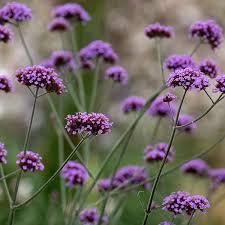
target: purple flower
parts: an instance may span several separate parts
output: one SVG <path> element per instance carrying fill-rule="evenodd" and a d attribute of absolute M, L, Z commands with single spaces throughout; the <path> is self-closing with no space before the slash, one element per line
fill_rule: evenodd
<path fill-rule="evenodd" d="M 214 87 L 213 92 L 216 92 L 214 93 L 218 92 L 225 93 L 225 74 L 221 75 L 220 75 L 215 78 L 215 79 L 217 83 L 215 85 L 215 89 Z"/>
<path fill-rule="evenodd" d="M 168 92 L 164 95 L 163 102 L 164 102 L 168 103 L 174 101 L 176 98 L 177 97 L 169 92 Z"/>
<path fill-rule="evenodd" d="M 182 126 L 189 123 L 192 123 L 184 127 L 179 128 L 179 130 L 183 131 L 190 134 L 194 132 L 195 131 L 197 127 L 196 123 L 192 122 L 194 121 L 194 118 L 192 116 L 184 114 L 180 114 L 178 119 L 177 126 Z"/>
<path fill-rule="evenodd" d="M 212 187 L 214 191 L 220 184 L 225 184 L 225 169 L 223 168 L 219 168 L 221 169 L 211 169 L 208 171 L 208 175 L 211 179 L 213 183 Z"/>
<path fill-rule="evenodd" d="M 4 144 L 0 142 L 0 163 L 2 164 L 6 164 L 7 163 L 6 158 L 7 154 L 7 150 L 5 148 Z"/>
<path fill-rule="evenodd" d="M 127 98 L 121 103 L 121 108 L 123 112 L 123 113 L 127 114 L 131 112 L 136 112 L 141 110 L 145 104 L 146 100 L 142 97 L 136 96 L 131 96 Z"/>
<path fill-rule="evenodd" d="M 87 22 L 91 19 L 87 11 L 80 5 L 76 3 L 68 3 L 61 5 L 57 6 L 54 8 L 52 13 L 54 17 L 63 17 L 67 19 L 70 19 L 75 18 L 77 21 L 82 22 Z"/>
<path fill-rule="evenodd" d="M 62 79 L 60 79 L 54 69 L 50 68 L 46 68 L 42 66 L 36 65 L 28 67 L 24 68 L 21 68 L 16 71 L 16 78 L 18 82 L 29 87 L 30 86 L 35 86 L 38 88 L 44 88 L 49 92 L 55 92 L 59 95 L 65 92 L 65 87 L 63 83 Z"/>
<path fill-rule="evenodd" d="M 13 34 L 10 28 L 6 27 L 7 26 L 0 25 L 0 41 L 5 42 L 3 43 L 7 43 L 12 40 L 13 36 Z"/>
<path fill-rule="evenodd" d="M 208 171 L 208 167 L 209 168 L 206 162 L 200 159 L 196 159 L 192 160 L 188 162 L 181 166 L 181 168 L 180 168 L 183 173 L 189 173 L 197 175 L 202 176 L 206 175 Z"/>
<path fill-rule="evenodd" d="M 101 113 L 93 113 L 79 112 L 74 115 L 69 115 L 66 117 L 67 123 L 65 128 L 67 129 L 68 133 L 72 134 L 73 135 L 82 134 L 84 133 L 88 135 L 93 135 L 106 134 L 110 132 L 112 127 L 112 122 L 110 122 L 108 117 Z"/>
<path fill-rule="evenodd" d="M 99 180 L 97 184 L 97 188 L 99 192 L 105 192 L 110 190 L 116 188 L 116 187 L 117 186 L 112 183 L 111 185 L 111 181 L 112 179 L 110 178 L 107 178 Z"/>
<path fill-rule="evenodd" d="M 48 25 L 48 30 L 51 32 L 57 31 L 61 32 L 66 31 L 70 28 L 70 24 L 66 19 L 59 17 L 60 18 L 56 18 L 51 21 Z"/>
<path fill-rule="evenodd" d="M 8 77 L 4 75 L 0 75 L 0 90 L 1 90 L 7 93 L 10 92 L 14 91 L 13 90 L 13 87 L 12 80 L 8 78 Z"/>
<path fill-rule="evenodd" d="M 22 170 L 26 172 L 27 171 L 35 172 L 36 171 L 42 171 L 44 170 L 44 166 L 41 161 L 42 161 L 42 157 L 37 153 L 30 151 L 25 151 L 27 152 L 22 151 L 17 155 L 18 157 L 18 161 L 17 159 L 16 163 Z"/>
<path fill-rule="evenodd" d="M 18 22 L 28 21 L 32 19 L 32 12 L 30 8 L 29 8 L 24 4 L 16 2 L 12 2 L 8 3 L 0 9 L 0 22 L 3 23 L 9 22 L 12 21 L 17 23 Z"/>
<path fill-rule="evenodd" d="M 165 95 L 161 95 L 163 96 L 158 96 L 152 103 L 147 112 L 151 116 L 169 117 L 173 117 L 175 115 L 176 111 L 176 105 L 173 103 L 168 104 L 168 103 L 164 101 Z"/>
<path fill-rule="evenodd" d="M 178 69 L 184 69 L 188 67 L 195 68 L 196 68 L 196 64 L 193 60 L 191 56 L 187 55 L 171 55 L 166 59 L 165 60 L 163 65 L 165 69 L 167 68 L 168 70 L 173 71 L 177 70 Z"/>
<path fill-rule="evenodd" d="M 165 222 L 161 222 L 160 224 L 157 225 L 175 225 L 172 223 L 167 221 L 163 221 Z"/>
<path fill-rule="evenodd" d="M 79 163 L 78 163 L 74 161 L 69 161 L 64 167 L 61 172 L 61 176 L 64 180 L 65 178 L 66 185 L 71 188 L 75 187 L 76 185 L 83 186 L 87 181 L 89 177 L 88 172 L 87 172 L 85 167 Z"/>
<path fill-rule="evenodd" d="M 39 63 L 39 65 L 44 67 L 47 68 L 54 68 L 53 62 L 51 58 L 47 58 L 43 60 Z"/>
<path fill-rule="evenodd" d="M 192 38 L 199 38 L 201 42 L 202 41 L 209 44 L 213 50 L 214 49 L 220 47 L 221 44 L 223 40 L 223 32 L 222 28 L 214 21 L 212 20 L 208 20 L 206 21 L 198 21 L 191 25 L 190 29 L 189 30 L 189 36 Z"/>
<path fill-rule="evenodd" d="M 199 66 L 199 70 L 211 78 L 215 78 L 218 74 L 218 67 L 214 61 L 210 59 L 205 59 L 207 60 L 202 60 L 204 61 L 200 62 Z"/>
<path fill-rule="evenodd" d="M 160 23 L 149 24 L 145 29 L 145 32 L 146 36 L 150 38 L 150 39 L 153 38 L 171 38 L 175 36 L 175 33 L 173 32 L 173 28 L 170 26 L 161 25 Z"/>
<path fill-rule="evenodd" d="M 188 67 L 189 68 L 182 69 L 178 69 L 173 72 L 170 73 L 169 78 L 167 82 L 167 86 L 169 87 L 176 88 L 174 87 L 180 86 L 187 90 L 191 90 L 196 89 L 200 91 L 204 89 L 210 85 L 208 77 L 207 77 L 201 72 L 195 69 Z"/>
<path fill-rule="evenodd" d="M 123 85 L 126 85 L 128 81 L 128 76 L 127 72 L 123 67 L 119 66 L 113 66 L 109 68 L 108 68 L 105 73 L 105 77 Z"/>

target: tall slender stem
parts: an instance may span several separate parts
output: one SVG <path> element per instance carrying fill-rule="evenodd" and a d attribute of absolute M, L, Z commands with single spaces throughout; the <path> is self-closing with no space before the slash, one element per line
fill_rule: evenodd
<path fill-rule="evenodd" d="M 157 135 L 160 125 L 161 121 L 161 117 L 160 117 L 156 119 L 158 120 L 157 121 L 154 128 L 151 139 L 151 143 L 154 141 Z"/>
<path fill-rule="evenodd" d="M 8 174 L 4 176 L 0 177 L 0 182 L 3 181 L 3 180 L 15 175 L 16 174 L 21 170 L 19 169 L 17 170 L 16 170 L 12 172 L 11 172 Z"/>
<path fill-rule="evenodd" d="M 190 56 L 193 56 L 197 51 L 198 50 L 202 43 L 201 39 L 196 45 L 190 54 Z"/>
<path fill-rule="evenodd" d="M 155 40 L 156 44 L 157 55 L 158 59 L 159 67 L 162 78 L 162 81 L 164 85 L 165 83 L 165 78 L 164 71 L 162 63 L 161 50 L 161 39 L 156 38 Z"/>
<path fill-rule="evenodd" d="M 194 212 L 193 212 L 190 217 L 187 223 L 187 225 L 190 225 L 192 220 L 194 216 Z"/>

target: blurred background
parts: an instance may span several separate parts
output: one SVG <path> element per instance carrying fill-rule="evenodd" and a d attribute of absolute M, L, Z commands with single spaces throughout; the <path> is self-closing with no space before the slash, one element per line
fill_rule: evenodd
<path fill-rule="evenodd" d="M 102 161 L 118 138 L 134 117 L 122 115 L 119 102 L 130 95 L 149 96 L 160 86 L 161 78 L 155 48 L 155 42 L 148 39 L 144 34 L 145 25 L 156 22 L 173 26 L 176 33 L 175 39 L 162 41 L 162 53 L 163 59 L 171 54 L 189 54 L 194 47 L 196 43 L 188 39 L 187 35 L 188 27 L 196 20 L 214 19 L 223 27 L 225 27 L 225 1 L 173 0 L 83 0 L 71 2 L 81 3 L 93 18 L 87 25 L 77 28 L 76 34 L 80 48 L 94 40 L 101 39 L 111 43 L 120 57 L 120 64 L 126 68 L 129 74 L 129 84 L 125 87 L 114 86 L 110 88 L 110 84 L 102 78 L 100 82 L 98 97 L 102 112 L 108 114 L 114 122 L 113 131 L 110 135 L 95 139 L 91 145 L 91 156 L 87 166 L 96 174 Z M 43 157 L 45 168 L 44 172 L 35 174 L 27 173 L 22 180 L 18 197 L 19 201 L 26 199 L 34 191 L 54 172 L 58 165 L 57 136 L 55 129 L 55 122 L 45 96 L 38 103 L 29 146 L 31 150 L 39 152 Z M 15 170 L 16 156 L 21 150 L 30 116 L 33 99 L 24 87 L 15 82 L 15 91 L 11 94 L 0 94 L 0 119 L 1 123 L 0 138 L 8 150 L 8 163 L 5 167 L 6 174 Z M 56 34 L 47 32 L 47 24 L 52 19 L 50 11 L 54 6 L 67 2 L 60 0 L 29 0 L 24 2 L 32 8 L 34 17 L 31 22 L 23 23 L 22 28 L 32 55 L 37 63 L 50 55 L 52 51 L 61 49 L 61 40 Z M 182 134 L 177 137 L 173 145 L 176 152 L 175 161 L 166 167 L 170 167 L 202 150 L 211 144 L 225 132 L 223 120 L 225 113 L 221 102 L 210 114 L 198 123 L 198 128 L 193 135 Z M 57 217 L 60 211 L 59 194 L 59 179 L 57 179 L 30 204 L 17 212 L 16 225 L 55 225 L 62 224 L 61 218 Z M 197 194 L 206 195 L 209 185 L 207 180 L 198 180 L 191 176 L 184 176 L 178 171 L 165 177 L 160 186 L 156 199 L 161 202 L 163 197 L 174 191 L 182 190 Z M 145 147 L 149 143 L 153 128 L 157 120 L 146 115 L 140 122 L 130 143 L 122 164 L 143 164 L 143 151 Z M 18 35 L 15 30 L 14 41 L 8 45 L 0 44 L 0 73 L 4 73 L 14 78 L 16 68 L 23 66 L 28 66 L 29 62 L 21 45 Z M 129 194 L 124 202 L 124 210 L 117 225 L 140 224 L 144 214 L 137 196 L 138 190 Z M 210 105 L 209 99 L 202 93 L 197 94 L 193 92 L 188 94 L 182 112 L 196 116 Z M 225 70 L 224 60 L 225 56 L 224 45 L 214 52 L 207 45 L 203 45 L 193 58 L 198 62 L 205 58 L 212 58 L 216 60 L 222 74 Z M 218 205 L 200 218 L 198 224 L 208 224 L 208 213 L 211 217 L 210 224 L 219 225 L 225 224 L 225 217 L 224 212 L 225 198 Z M 220 144 L 212 154 L 207 155 L 206 160 L 211 167 L 225 167 L 225 153 L 224 144 Z M 0 187 L 0 224 L 6 224 L 8 213 L 7 202 L 1 185 Z M 163 120 L 156 140 L 167 142 L 170 134 L 169 121 Z M 157 224 L 161 221 L 170 218 L 168 213 L 156 212 L 151 218 L 150 224 Z M 70 96 L 65 93 L 65 115 L 75 112 Z M 91 73 L 83 74 L 87 94 L 93 77 Z M 89 198 L 89 203 L 97 201 L 100 195 L 94 191 Z M 144 205 L 146 205 L 149 193 L 145 190 L 141 195 Z M 222 186 L 212 197 L 216 199 L 225 191 Z M 110 212 L 117 199 L 111 199 L 106 211 Z M 9 178 L 8 183 L 12 192 L 15 182 L 15 178 Z M 109 176 L 112 164 L 108 164 L 103 177 Z M 156 168 L 147 166 L 151 175 L 155 173 Z M 65 149 L 68 154 L 71 150 L 65 142 Z M 176 224 L 181 224 L 181 218 L 176 218 Z M 71 48 L 69 40 L 66 48 Z M 180 95 L 179 90 L 175 94 Z"/>

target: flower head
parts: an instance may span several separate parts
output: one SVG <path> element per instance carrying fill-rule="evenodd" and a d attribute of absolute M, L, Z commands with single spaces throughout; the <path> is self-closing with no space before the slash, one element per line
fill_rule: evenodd
<path fill-rule="evenodd" d="M 121 103 L 121 106 L 123 113 L 127 114 L 131 112 L 136 112 L 141 110 L 145 104 L 146 100 L 142 97 L 136 96 L 131 96 L 127 98 Z"/>
<path fill-rule="evenodd" d="M 65 19 L 61 17 L 60 17 L 53 19 L 48 25 L 48 30 L 51 32 L 57 31 L 61 32 L 66 31 L 70 28 L 70 23 Z"/>
<path fill-rule="evenodd" d="M 4 42 L 2 43 L 7 43 L 12 40 L 13 36 L 13 34 L 11 30 L 11 29 L 6 26 L 0 25 L 0 41 Z"/>
<path fill-rule="evenodd" d="M 68 115 L 66 118 L 67 121 L 66 128 L 69 133 L 73 135 L 82 134 L 84 133 L 88 135 L 94 135 L 105 134 L 110 132 L 112 127 L 112 123 L 107 116 L 101 113 L 93 113 L 79 112 L 74 115 Z"/>
<path fill-rule="evenodd" d="M 150 39 L 153 38 L 171 38 L 175 36 L 175 33 L 173 32 L 173 28 L 170 26 L 161 25 L 160 23 L 149 24 L 145 29 L 145 32 L 146 36 L 150 38 Z"/>
<path fill-rule="evenodd" d="M 168 103 L 174 101 L 176 98 L 177 97 L 169 92 L 168 92 L 164 95 L 163 100 L 163 102 L 167 102 Z"/>
<path fill-rule="evenodd" d="M 184 133 L 189 133 L 189 134 L 194 132 L 195 131 L 197 127 L 196 123 L 192 122 L 194 121 L 194 118 L 192 116 L 184 114 L 180 114 L 178 119 L 177 126 L 182 126 L 186 124 L 190 123 L 189 125 L 179 128 L 179 130 L 186 132 Z"/>
<path fill-rule="evenodd" d="M 204 89 L 210 85 L 208 77 L 207 77 L 201 72 L 195 69 L 188 67 L 184 69 L 178 69 L 170 73 L 169 78 L 167 82 L 167 86 L 170 87 L 174 88 L 178 86 L 180 86 L 187 90 L 191 90 L 196 89 L 200 91 Z"/>
<path fill-rule="evenodd" d="M 113 184 L 116 182 L 112 182 L 112 179 L 110 178 L 107 178 L 99 180 L 97 184 L 97 188 L 99 192 L 105 192 L 110 190 L 116 188 L 116 184 Z"/>
<path fill-rule="evenodd" d="M 123 67 L 119 66 L 113 66 L 109 68 L 108 68 L 105 73 L 105 77 L 123 85 L 126 85 L 128 81 L 128 76 L 127 72 Z"/>
<path fill-rule="evenodd" d="M 5 148 L 4 144 L 0 142 L 0 163 L 2 164 L 6 164 L 7 163 L 6 158 L 7 154 L 7 150 Z"/>
<path fill-rule="evenodd" d="M 54 8 L 52 13 L 54 17 L 63 17 L 67 19 L 70 19 L 75 18 L 77 21 L 82 22 L 87 22 L 91 19 L 87 11 L 80 5 L 76 3 L 68 3 L 61 5 L 57 6 Z"/>
<path fill-rule="evenodd" d="M 47 68 L 54 68 L 53 62 L 51 58 L 45 58 L 47 59 L 43 59 L 39 64 L 39 65 L 44 67 Z"/>
<path fill-rule="evenodd" d="M 10 80 L 7 76 L 3 75 L 0 75 L 0 90 L 6 92 L 6 93 L 11 92 L 12 92 L 13 88 L 13 84 L 11 78 Z"/>
<path fill-rule="evenodd" d="M 202 60 L 204 61 L 200 62 L 199 66 L 199 70 L 211 78 L 215 78 L 218 74 L 218 67 L 214 61 L 210 59 L 205 59 L 207 60 Z"/>
<path fill-rule="evenodd" d="M 65 87 L 63 83 L 62 79 L 60 79 L 54 69 L 50 68 L 46 68 L 42 66 L 36 65 L 32 66 L 30 66 L 25 68 L 21 68 L 16 71 L 16 78 L 18 82 L 29 87 L 30 86 L 35 86 L 38 88 L 43 88 L 47 90 L 45 91 L 52 92 L 56 92 L 57 95 L 61 94 L 65 91 Z"/>
<path fill-rule="evenodd" d="M 191 25 L 189 31 L 189 36 L 192 38 L 199 38 L 201 42 L 202 41 L 209 44 L 210 45 L 212 49 L 218 48 L 221 44 L 223 40 L 223 31 L 222 29 L 215 21 L 211 20 L 207 20 L 205 21 L 198 21 Z"/>
<path fill-rule="evenodd" d="M 35 172 L 38 171 L 42 171 L 44 170 L 44 166 L 41 161 L 42 161 L 42 157 L 37 153 L 30 151 L 25 151 L 27 152 L 22 151 L 17 155 L 18 157 L 18 161 L 17 159 L 16 163 L 22 170 L 26 172 L 27 171 Z"/>
<path fill-rule="evenodd" d="M 217 83 L 215 84 L 215 88 L 213 90 L 214 92 L 218 92 L 225 93 L 225 74 L 221 75 L 220 75 L 215 78 L 215 79 Z"/>
<path fill-rule="evenodd" d="M 208 171 L 208 175 L 211 179 L 213 183 L 212 188 L 215 189 L 221 184 L 225 184 L 225 169 L 223 168 L 219 168 L 221 169 L 211 169 Z"/>
<path fill-rule="evenodd" d="M 78 185 L 83 186 L 87 181 L 89 177 L 88 173 L 85 167 L 79 163 L 78 163 L 74 161 L 69 161 L 64 167 L 62 170 L 61 175 L 62 178 L 65 179 L 66 183 L 66 185 L 72 188 Z"/>

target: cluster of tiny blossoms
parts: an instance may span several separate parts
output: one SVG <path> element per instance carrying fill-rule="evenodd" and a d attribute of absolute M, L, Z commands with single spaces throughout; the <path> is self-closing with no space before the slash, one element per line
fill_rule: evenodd
<path fill-rule="evenodd" d="M 0 41 L 4 42 L 2 43 L 7 43 L 12 40 L 13 36 L 13 33 L 10 28 L 6 26 L 0 25 Z"/>
<path fill-rule="evenodd" d="M 13 88 L 12 80 L 6 76 L 4 75 L 0 75 L 0 90 L 6 92 L 6 93 L 11 92 L 12 92 Z"/>
<path fill-rule="evenodd" d="M 70 28 L 70 24 L 69 21 L 68 21 L 65 19 L 61 17 L 57 18 L 56 18 L 49 22 L 48 26 L 48 30 L 51 32 L 59 31 L 60 32 L 66 31 Z"/>
<path fill-rule="evenodd" d="M 204 74 L 209 76 L 211 78 L 215 78 L 218 74 L 218 67 L 215 62 L 211 59 L 206 59 L 202 61 L 201 61 L 199 65 L 199 70 L 204 73 Z"/>
<path fill-rule="evenodd" d="M 194 117 L 190 115 L 184 114 L 180 114 L 177 122 L 177 126 L 185 126 L 183 127 L 178 128 L 179 130 L 184 132 L 187 133 L 191 134 L 195 131 L 197 127 L 196 123 L 192 122 L 194 121 Z"/>
<path fill-rule="evenodd" d="M 121 108 L 124 114 L 127 114 L 131 112 L 136 112 L 141 110 L 145 104 L 146 100 L 142 97 L 136 96 L 131 96 L 127 98 L 121 103 Z"/>
<path fill-rule="evenodd" d="M 7 163 L 6 158 L 7 154 L 7 150 L 5 148 L 4 144 L 0 142 L 0 163 L 3 164 L 1 163 L 6 164 Z"/>
<path fill-rule="evenodd" d="M 106 79 L 111 79 L 117 83 L 124 85 L 126 85 L 128 82 L 128 76 L 127 72 L 123 67 L 119 66 L 114 66 L 110 67 L 106 70 L 105 75 Z"/>

